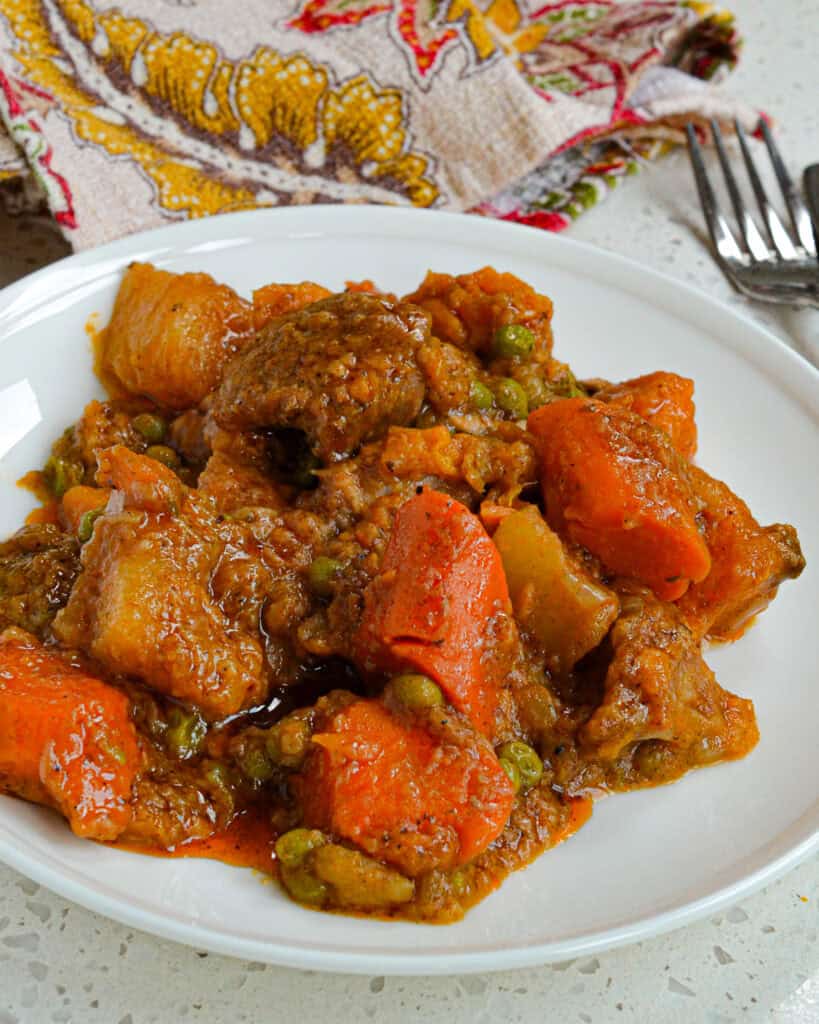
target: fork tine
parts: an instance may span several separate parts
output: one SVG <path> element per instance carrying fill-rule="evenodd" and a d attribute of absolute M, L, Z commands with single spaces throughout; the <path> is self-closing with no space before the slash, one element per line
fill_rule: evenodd
<path fill-rule="evenodd" d="M 711 128 L 719 159 L 731 201 L 742 236 L 749 251 L 755 260 L 764 260 L 770 257 L 769 250 L 752 218 L 748 212 L 738 188 L 737 183 L 730 166 L 724 144 L 722 134 L 716 119 L 711 119 Z"/>
<path fill-rule="evenodd" d="M 692 125 L 688 123 L 686 127 L 689 152 L 696 184 L 707 226 L 718 255 L 722 260 L 743 260 L 744 256 L 736 242 L 728 224 L 721 213 L 706 172 L 701 149 Z"/>
<path fill-rule="evenodd" d="M 769 202 L 752 157 L 745 132 L 738 120 L 735 120 L 735 127 L 751 184 L 762 216 L 765 222 L 770 239 L 774 247 L 782 259 L 791 259 L 798 258 L 798 254 L 789 235 L 776 212 Z"/>
<path fill-rule="evenodd" d="M 789 174 L 767 123 L 764 119 L 759 120 L 762 132 L 779 185 L 783 194 L 790 218 L 798 241 L 809 254 L 815 256 L 816 250 L 810 216 Z"/>

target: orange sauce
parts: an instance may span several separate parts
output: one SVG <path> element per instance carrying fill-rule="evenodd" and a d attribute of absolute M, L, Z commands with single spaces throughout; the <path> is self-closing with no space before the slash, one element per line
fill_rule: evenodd
<path fill-rule="evenodd" d="M 93 358 L 93 369 L 97 378 L 102 384 L 110 398 L 122 398 L 127 394 L 112 373 L 104 364 L 104 350 L 106 329 L 99 327 L 99 313 L 92 313 L 86 322 L 84 329 L 91 346 Z"/>
<path fill-rule="evenodd" d="M 193 857 L 217 860 L 236 867 L 249 867 L 269 875 L 275 875 L 274 847 L 276 835 L 270 825 L 268 816 L 261 812 L 248 810 L 238 814 L 225 829 L 204 839 L 189 840 L 169 850 L 126 842 L 117 842 L 105 844 L 132 852 L 170 858 Z"/>

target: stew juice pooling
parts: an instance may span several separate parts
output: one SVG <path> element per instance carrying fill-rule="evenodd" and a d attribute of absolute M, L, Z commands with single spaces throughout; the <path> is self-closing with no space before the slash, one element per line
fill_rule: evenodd
<path fill-rule="evenodd" d="M 312 907 L 435 922 L 453 921 L 518 868 L 583 825 L 596 795 L 670 782 L 692 768 L 744 756 L 759 738 L 752 703 L 722 689 L 701 657 L 702 640 L 736 640 L 804 563 L 794 529 L 759 525 L 739 497 L 692 462 L 697 444 L 692 381 L 661 371 L 620 383 L 580 381 L 552 355 L 551 302 L 518 279 L 490 268 L 457 277 L 431 273 L 414 293 L 399 299 L 364 281 L 334 295 L 316 283 L 270 284 L 247 301 L 203 273 L 179 275 L 133 263 L 127 270 L 98 350 L 100 374 L 116 397 L 91 403 L 56 442 L 43 470 L 25 479 L 45 502 L 0 549 L 0 787 L 8 793 L 53 807 L 80 836 L 150 853 L 209 856 L 275 873 L 290 897 Z"/>

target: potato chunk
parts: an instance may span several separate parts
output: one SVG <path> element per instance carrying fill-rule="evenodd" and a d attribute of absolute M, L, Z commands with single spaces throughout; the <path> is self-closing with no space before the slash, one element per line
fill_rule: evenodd
<path fill-rule="evenodd" d="M 126 271 L 118 293 L 110 323 L 104 332 L 102 351 L 102 369 L 113 375 L 128 392 L 147 396 L 161 405 L 179 410 L 197 405 L 220 381 L 226 362 L 252 337 L 252 308 L 229 287 L 218 283 L 205 273 L 176 274 L 155 268 L 151 264 L 133 263 Z"/>
<path fill-rule="evenodd" d="M 211 719 L 223 718 L 257 702 L 265 691 L 262 648 L 258 638 L 237 629 L 212 597 L 208 586 L 224 548 L 217 539 L 202 535 L 183 519 L 129 511 L 100 518 L 82 554 L 83 571 L 67 605 L 55 621 L 54 632 L 65 645 L 85 650 L 109 671 L 143 679 L 150 687 L 184 701 L 194 702 Z"/>
<path fill-rule="evenodd" d="M 543 645 L 551 667 L 560 673 L 570 670 L 578 660 L 600 643 L 618 614 L 619 602 L 614 592 L 600 584 L 568 556 L 556 534 L 547 525 L 533 505 L 505 516 L 494 535 L 494 542 L 500 552 L 517 621 Z"/>

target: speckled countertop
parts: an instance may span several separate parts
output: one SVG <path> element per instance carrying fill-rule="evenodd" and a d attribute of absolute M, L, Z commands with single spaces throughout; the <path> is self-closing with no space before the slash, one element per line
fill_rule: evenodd
<path fill-rule="evenodd" d="M 73 905 L 0 865 L 0 1024 L 148 1024 L 152 1022 L 239 1022 L 332 1020 L 464 1024 L 555 1021 L 591 1024 L 613 1021 L 725 1024 L 736 1021 L 819 1024 L 819 858 L 815 858 L 727 912 L 664 937 L 588 959 L 531 970 L 434 979 L 349 977 L 298 972 L 206 954 L 141 934 Z M 601 207 L 579 221 L 570 235 L 650 264 L 753 315 L 796 348 L 819 364 L 819 312 L 752 306 L 729 289 L 703 247 L 701 223 L 685 158 L 679 154 L 632 180 Z M 819 65 L 816 58 L 819 0 L 731 0 L 747 42 L 741 67 L 730 80 L 730 88 L 766 109 L 776 119 L 778 136 L 793 170 L 819 159 Z M 0 220 L 0 285 L 64 253 L 51 231 L 36 222 Z"/>

